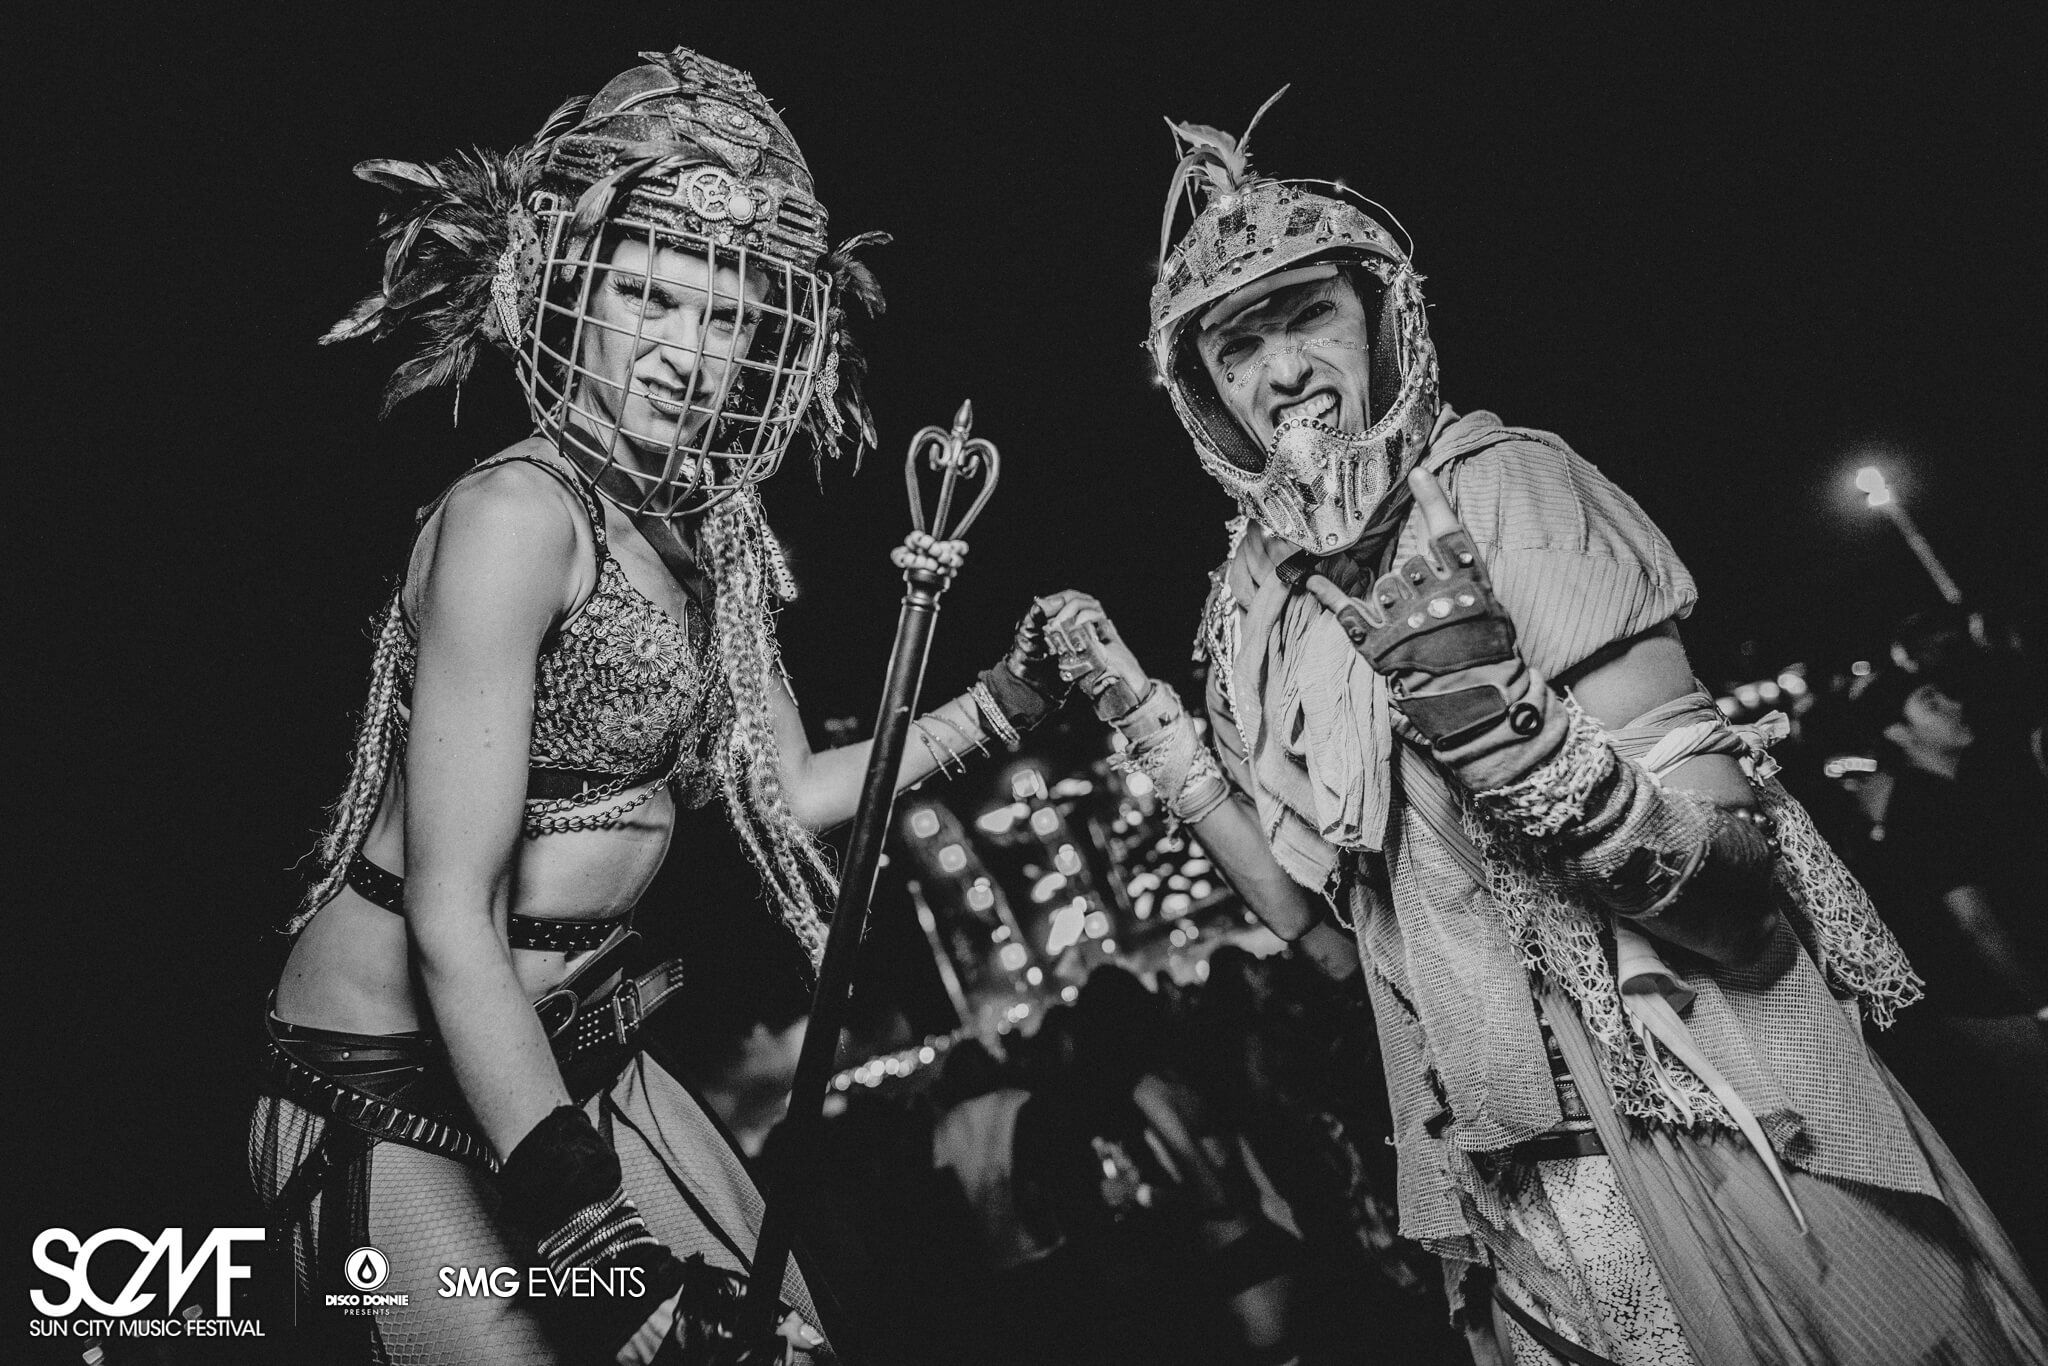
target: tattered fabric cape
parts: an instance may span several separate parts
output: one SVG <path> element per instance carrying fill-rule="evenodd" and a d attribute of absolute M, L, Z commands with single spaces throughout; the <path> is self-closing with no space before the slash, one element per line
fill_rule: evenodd
<path fill-rule="evenodd" d="M 1387 689 L 1312 596 L 1290 592 L 1272 571 L 1296 547 L 1268 539 L 1256 525 L 1246 528 L 1221 576 L 1217 593 L 1234 614 L 1235 658 L 1216 660 L 1209 695 L 1220 748 L 1235 782 L 1254 799 L 1264 832 L 1287 873 L 1308 888 L 1328 891 L 1346 854 L 1378 850 L 1388 861 L 1391 905 L 1357 882 L 1351 906 L 1380 1024 L 1400 1162 L 1401 1231 L 1447 1257 L 1479 1258 L 1473 1217 L 1498 1216 L 1472 1156 L 1502 1151 L 1561 1122 L 1523 948 L 1515 942 L 1492 884 L 1480 886 L 1470 845 L 1460 850 L 1463 803 L 1431 760 L 1395 738 Z M 1607 645 L 1689 613 L 1697 597 L 1692 580 L 1666 539 L 1633 501 L 1554 436 L 1444 410 L 1422 463 L 1437 474 L 1484 558 L 1530 662 L 1553 680 Z M 1895 1190 L 1939 1196 L 1929 1165 L 1859 1036 L 1856 1002 L 1837 1000 L 1790 922 L 1755 968 L 1727 971 L 1688 956 L 1673 975 L 1692 996 L 1686 1021 L 1707 1058 L 1760 1120 L 1779 1158 L 1811 1172 Z M 1421 549 L 1421 520 L 1413 515 L 1402 533 L 1402 557 Z M 1698 1122 L 1725 1121 L 1708 1100 Z"/>

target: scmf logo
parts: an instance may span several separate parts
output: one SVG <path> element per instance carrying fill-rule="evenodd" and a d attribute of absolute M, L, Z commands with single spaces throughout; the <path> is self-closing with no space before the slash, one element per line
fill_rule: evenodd
<path fill-rule="evenodd" d="M 231 1282 L 251 1278 L 251 1268 L 235 1261 L 233 1243 L 263 1241 L 266 1231 L 260 1227 L 229 1227 L 212 1229 L 189 1260 L 185 1255 L 183 1229 L 167 1227 L 154 1241 L 130 1229 L 105 1229 L 81 1241 L 72 1231 L 60 1228 L 45 1229 L 33 1242 L 33 1259 L 37 1268 L 67 1287 L 67 1293 L 55 1298 L 36 1288 L 30 1294 L 36 1311 L 55 1318 L 71 1314 L 83 1303 L 101 1315 L 117 1318 L 132 1316 L 156 1302 L 157 1295 L 141 1289 L 160 1264 L 167 1267 L 168 1283 L 164 1312 L 174 1312 L 210 1260 L 214 1269 L 215 1315 L 229 1316 Z M 142 1262 L 112 1301 L 96 1293 L 90 1269 L 95 1254 L 112 1242 L 132 1246 L 144 1254 Z M 59 1260 L 59 1250 L 69 1253 L 69 1261 Z"/>

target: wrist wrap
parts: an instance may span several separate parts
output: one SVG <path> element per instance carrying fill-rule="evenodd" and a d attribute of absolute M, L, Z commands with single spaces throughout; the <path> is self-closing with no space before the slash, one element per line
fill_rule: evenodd
<path fill-rule="evenodd" d="M 1063 699 L 1048 696 L 1019 676 L 1006 664 L 1000 663 L 978 674 L 977 681 L 985 688 L 1011 724 L 1021 731 L 1033 729 L 1057 710 Z"/>
<path fill-rule="evenodd" d="M 1656 915 L 1687 892 L 1733 896 L 1762 895 L 1776 849 L 1768 832 L 1751 813 L 1727 810 L 1694 793 L 1660 786 L 1640 765 L 1616 753 L 1596 723 L 1569 702 L 1570 726 L 1562 746 L 1554 757 L 1518 782 L 1477 794 L 1479 809 L 1523 839 L 1540 842 L 1544 857 L 1566 884 L 1626 918 Z"/>
<path fill-rule="evenodd" d="M 1216 762 L 1203 743 L 1174 689 L 1155 678 L 1135 706 L 1111 722 L 1124 742 L 1123 765 L 1147 775 L 1170 812 L 1183 822 L 1197 822 L 1212 813 L 1229 797 L 1229 786 Z"/>

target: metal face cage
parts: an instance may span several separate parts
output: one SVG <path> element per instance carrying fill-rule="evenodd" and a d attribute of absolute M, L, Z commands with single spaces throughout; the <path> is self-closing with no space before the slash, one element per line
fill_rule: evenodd
<path fill-rule="evenodd" d="M 573 233 L 573 205 L 543 193 L 532 202 L 543 250 L 535 306 L 520 342 L 518 368 L 531 413 L 541 429 L 590 474 L 599 493 L 629 513 L 671 518 L 699 513 L 776 472 L 801 422 L 822 360 L 830 288 L 824 277 L 756 248 L 623 215 L 607 219 L 593 232 Z"/>

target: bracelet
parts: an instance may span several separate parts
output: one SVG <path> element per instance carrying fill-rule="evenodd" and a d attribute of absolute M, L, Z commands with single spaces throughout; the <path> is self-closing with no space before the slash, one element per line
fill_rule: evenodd
<path fill-rule="evenodd" d="M 956 751 L 956 757 L 963 757 L 964 751 L 970 749 L 978 755 L 987 753 L 986 739 L 977 734 L 971 734 L 946 716 L 942 709 L 935 709 L 925 716 L 924 720 L 944 726 L 947 730 L 960 737 L 962 744 L 962 751 Z"/>
<path fill-rule="evenodd" d="M 1215 759 L 1206 748 L 1198 745 L 1185 783 L 1178 794 L 1168 799 L 1166 804 L 1170 813 L 1185 824 L 1195 824 L 1210 815 L 1229 799 L 1230 787 Z"/>
<path fill-rule="evenodd" d="M 965 760 L 958 754 L 933 737 L 926 729 L 924 719 L 920 718 L 911 724 L 912 731 L 917 734 L 936 764 L 938 772 L 943 776 L 950 776 L 953 770 L 948 766 L 949 759 L 964 774 L 966 770 Z"/>
<path fill-rule="evenodd" d="M 1111 720 L 1110 724 L 1131 744 L 1138 745 L 1171 726 L 1186 713 L 1176 691 L 1159 680 L 1149 680 L 1145 692 L 1129 710 Z"/>
<path fill-rule="evenodd" d="M 1229 785 L 1214 757 L 1202 743 L 1174 688 L 1155 678 L 1137 705 L 1113 723 L 1124 746 L 1116 762 L 1120 768 L 1142 772 L 1153 784 L 1170 814 L 1184 822 L 1195 822 L 1214 812 L 1229 796 Z"/>
<path fill-rule="evenodd" d="M 1012 748 L 1021 744 L 1021 734 L 1005 715 L 996 702 L 985 682 L 977 680 L 968 690 L 968 694 L 983 717 L 987 722 L 992 733 Z"/>
<path fill-rule="evenodd" d="M 1550 838 L 1583 820 L 1590 796 L 1613 771 L 1618 758 L 1596 723 L 1568 696 L 1564 703 L 1568 713 L 1568 732 L 1557 753 L 1527 776 L 1511 784 L 1475 794 L 1482 808 L 1530 838 Z"/>

